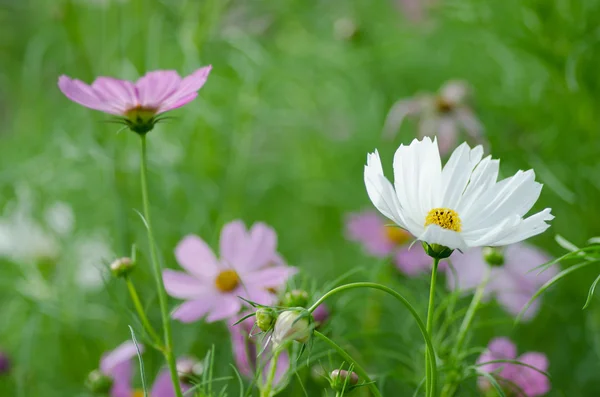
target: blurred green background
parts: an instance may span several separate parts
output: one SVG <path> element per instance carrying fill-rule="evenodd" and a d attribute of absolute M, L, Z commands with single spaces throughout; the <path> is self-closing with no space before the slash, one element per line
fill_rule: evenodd
<path fill-rule="evenodd" d="M 463 78 L 474 88 L 474 108 L 484 125 L 493 156 L 501 159 L 503 175 L 533 167 L 545 187 L 536 208 L 552 207 L 556 217 L 549 231 L 532 241 L 557 256 L 565 252 L 553 240 L 557 233 L 580 245 L 600 232 L 600 29 L 600 1 L 585 0 L 510 0 L 499 2 L 448 0 L 414 3 L 424 9 L 421 19 L 410 18 L 401 0 L 229 0 L 185 1 L 99 0 L 0 0 L 0 174 L 1 248 L 19 244 L 22 259 L 3 257 L 0 266 L 0 348 L 12 357 L 12 374 L 0 377 L 0 396 L 87 396 L 82 380 L 97 366 L 100 355 L 129 337 L 128 324 L 134 324 L 124 285 L 118 280 L 95 280 L 85 274 L 129 253 L 132 242 L 141 247 L 141 265 L 135 277 L 146 305 L 156 309 L 143 226 L 133 208 L 140 208 L 137 136 L 105 121 L 107 116 L 72 103 L 57 90 L 57 77 L 63 73 L 90 83 L 98 75 L 134 79 L 153 69 L 175 69 L 183 75 L 210 63 L 214 68 L 197 101 L 171 114 L 177 118 L 159 126 L 149 134 L 151 193 L 156 235 L 167 266 L 176 267 L 172 249 L 183 235 L 194 232 L 216 245 L 221 225 L 233 219 L 267 222 L 278 230 L 280 250 L 289 263 L 302 269 L 302 279 L 320 286 L 355 268 L 362 269 L 350 279 L 382 281 L 406 293 L 424 314 L 427 279 L 404 279 L 388 265 L 361 254 L 361 248 L 345 240 L 342 221 L 347 212 L 371 207 L 361 178 L 367 152 L 378 147 L 387 166 L 396 147 L 416 136 L 416 123 L 406 122 L 393 142 L 381 140 L 381 128 L 393 102 L 421 91 L 435 91 L 447 79 Z M 516 326 L 493 304 L 485 308 L 472 345 L 485 345 L 492 336 L 510 335 L 522 351 L 540 350 L 548 355 L 553 382 L 552 396 L 597 396 L 600 392 L 600 302 L 596 298 L 589 309 L 582 311 L 588 287 L 598 272 L 593 266 L 573 274 L 544 295 L 543 308 L 534 321 Z M 384 396 L 409 396 L 422 375 L 378 352 L 394 352 L 410 360 L 421 360 L 417 327 L 395 305 L 378 294 L 348 294 L 335 301 L 331 332 L 374 373 L 385 374 Z M 218 376 L 231 376 L 229 335 L 224 324 L 175 324 L 176 351 L 201 357 L 215 344 Z M 74 211 L 74 228 L 51 233 L 48 211 L 56 213 L 56 203 L 67 203 Z M 311 396 L 323 394 L 324 387 L 304 372 L 301 377 Z M 159 369 L 161 358 L 151 352 L 145 355 L 150 378 Z M 44 235 L 52 236 L 51 252 L 36 252 Z M 283 395 L 304 396 L 297 378 Z M 497 316 L 507 320 L 486 325 L 483 320 Z M 340 32 L 340 24 L 350 22 L 354 29 Z M 237 396 L 237 384 L 232 381 L 228 390 Z M 158 309 L 151 311 L 152 321 L 159 322 Z M 472 388 L 464 388 L 463 395 L 476 395 Z"/>

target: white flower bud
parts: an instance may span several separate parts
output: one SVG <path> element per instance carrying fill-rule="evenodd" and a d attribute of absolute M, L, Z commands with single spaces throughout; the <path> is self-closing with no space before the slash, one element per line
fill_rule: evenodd
<path fill-rule="evenodd" d="M 313 327 L 312 315 L 307 311 L 289 310 L 281 313 L 276 320 L 272 337 L 273 343 L 276 347 L 293 340 L 297 341 L 301 343 L 306 343 L 309 339 L 312 333 Z"/>

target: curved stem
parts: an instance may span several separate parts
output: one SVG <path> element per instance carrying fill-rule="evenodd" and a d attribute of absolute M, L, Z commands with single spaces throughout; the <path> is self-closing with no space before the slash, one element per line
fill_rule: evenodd
<path fill-rule="evenodd" d="M 271 360 L 270 368 L 265 387 L 260 393 L 261 397 L 271 397 L 272 389 L 273 382 L 275 377 L 277 365 L 277 361 L 281 352 L 279 349 L 275 351 Z"/>
<path fill-rule="evenodd" d="M 318 337 L 328 344 L 332 348 L 337 351 L 340 356 L 353 365 L 353 371 L 357 373 L 365 382 L 375 397 L 382 397 L 382 396 L 374 382 L 370 378 L 367 373 L 347 352 L 333 341 L 323 334 L 315 330 L 314 335 Z"/>
<path fill-rule="evenodd" d="M 433 262 L 430 287 L 429 301 L 427 315 L 427 333 L 431 339 L 434 321 L 435 291 L 437 274 L 437 270 L 439 263 L 439 258 L 434 258 Z M 427 351 L 425 352 L 426 380 L 426 396 L 435 396 L 436 382 L 432 375 L 431 370 L 430 362 L 434 363 L 437 359 Z"/>
<path fill-rule="evenodd" d="M 163 352 L 168 366 L 176 397 L 183 397 L 176 366 L 175 358 L 172 349 L 172 339 L 170 321 L 167 303 L 167 296 L 162 279 L 161 270 L 161 266 L 158 260 L 158 255 L 154 239 L 152 228 L 149 205 L 147 175 L 147 160 L 146 139 L 146 135 L 140 135 L 141 141 L 141 162 L 140 166 L 141 182 L 144 215 L 148 237 L 151 257 L 161 313 L 164 336 L 164 348 Z"/>
<path fill-rule="evenodd" d="M 331 296 L 346 290 L 360 288 L 367 288 L 378 289 L 391 295 L 403 304 L 411 314 L 415 320 L 422 334 L 426 344 L 427 350 L 431 357 L 436 357 L 434 348 L 429 335 L 423 322 L 414 308 L 402 295 L 390 288 L 380 284 L 369 282 L 359 282 L 348 284 L 334 288 L 325 294 L 307 310 L 312 313 L 318 306 Z M 436 385 L 437 379 L 437 370 L 436 359 L 429 361 L 432 383 Z"/>
<path fill-rule="evenodd" d="M 150 323 L 146 315 L 134 285 L 129 277 L 125 277 L 126 282 L 130 296 L 133 302 L 135 309 L 142 324 L 144 328 L 153 341 L 153 342 L 160 351 L 163 351 L 162 342 L 159 336 Z"/>

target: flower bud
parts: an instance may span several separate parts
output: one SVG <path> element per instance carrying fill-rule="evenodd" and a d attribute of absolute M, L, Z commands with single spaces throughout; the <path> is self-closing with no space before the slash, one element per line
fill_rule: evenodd
<path fill-rule="evenodd" d="M 196 378 L 196 380 L 201 377 L 204 370 L 204 366 L 201 362 L 193 358 L 181 358 L 177 360 L 176 366 L 178 375 L 181 382 L 189 384 L 193 383 Z"/>
<path fill-rule="evenodd" d="M 309 339 L 312 333 L 313 327 L 313 320 L 312 315 L 307 311 L 289 310 L 281 313 L 276 320 L 272 337 L 273 343 L 276 347 L 293 340 L 297 341 L 301 343 L 306 343 Z"/>
<path fill-rule="evenodd" d="M 426 254 L 435 259 L 443 259 L 448 258 L 452 254 L 453 250 L 445 246 L 437 244 L 429 244 L 425 242 L 421 242 Z"/>
<path fill-rule="evenodd" d="M 117 259 L 111 263 L 110 267 L 111 273 L 112 271 L 113 276 L 118 277 L 116 278 L 128 276 L 134 268 L 135 264 L 131 258 L 125 257 Z"/>
<path fill-rule="evenodd" d="M 504 263 L 504 256 L 501 250 L 495 247 L 484 247 L 482 251 L 483 257 L 486 262 L 492 266 L 502 266 Z"/>
<path fill-rule="evenodd" d="M 329 310 L 325 304 L 320 304 L 313 312 L 312 314 L 315 322 L 316 327 L 320 326 L 328 320 L 329 316 L 330 315 Z"/>
<path fill-rule="evenodd" d="M 259 308 L 256 312 L 256 323 L 261 331 L 266 332 L 270 331 L 273 327 L 277 318 L 277 314 L 273 309 L 269 308 Z"/>
<path fill-rule="evenodd" d="M 309 297 L 308 293 L 306 291 L 302 290 L 295 289 L 295 290 L 290 291 L 285 294 L 282 302 L 282 306 L 289 307 L 305 307 L 308 305 Z"/>
<path fill-rule="evenodd" d="M 330 372 L 330 384 L 332 388 L 336 391 L 341 391 L 343 390 L 348 391 L 354 386 L 358 385 L 359 378 L 356 373 L 343 370 L 337 369 Z"/>
<path fill-rule="evenodd" d="M 10 372 L 11 367 L 11 363 L 9 357 L 4 353 L 0 352 L 0 375 L 7 374 Z"/>
<path fill-rule="evenodd" d="M 111 389 L 113 382 L 111 378 L 103 373 L 99 370 L 93 370 L 88 376 L 86 382 L 86 386 L 90 391 L 94 393 L 107 394 Z"/>

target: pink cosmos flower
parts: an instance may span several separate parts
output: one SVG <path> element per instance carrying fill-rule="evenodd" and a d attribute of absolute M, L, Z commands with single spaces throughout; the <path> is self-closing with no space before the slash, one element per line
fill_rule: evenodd
<path fill-rule="evenodd" d="M 262 366 L 261 373 L 265 379 L 272 362 L 270 358 L 269 345 L 266 345 L 266 351 L 260 342 L 263 335 L 252 335 L 261 332 L 256 327 L 253 332 L 254 323 L 254 317 L 250 317 L 235 326 L 233 321 L 229 326 L 231 337 L 234 358 L 237 367 L 241 374 L 252 380 L 257 369 L 257 363 Z M 284 351 L 278 357 L 274 382 L 275 385 L 282 381 L 290 366 L 289 355 Z"/>
<path fill-rule="evenodd" d="M 375 257 L 383 258 L 393 255 L 395 264 L 400 271 L 409 276 L 415 276 L 430 269 L 432 260 L 424 251 L 421 244 L 417 243 L 410 247 L 413 240 L 412 236 L 406 231 L 395 226 L 386 226 L 385 220 L 374 211 L 362 211 L 364 212 L 352 213 L 347 216 L 345 221 L 346 237 L 350 240 L 362 244 L 366 252 Z"/>
<path fill-rule="evenodd" d="M 59 77 L 58 86 L 65 96 L 71 100 L 86 107 L 122 117 L 122 122 L 127 125 L 136 133 L 145 134 L 153 128 L 159 114 L 181 107 L 196 98 L 197 92 L 206 82 L 211 66 L 207 66 L 199 69 L 183 79 L 174 70 L 161 70 L 149 72 L 135 82 L 106 77 L 99 77 L 90 85 L 76 79 L 63 75 Z"/>
<path fill-rule="evenodd" d="M 183 322 L 194 322 L 207 315 L 207 321 L 212 322 L 232 317 L 239 312 L 242 307 L 241 297 L 263 305 L 270 305 L 276 302 L 276 296 L 272 291 L 284 285 L 289 277 L 297 272 L 296 268 L 287 266 L 276 250 L 277 238 L 275 231 L 264 223 L 255 223 L 249 231 L 241 221 L 233 221 L 222 228 L 220 240 L 220 260 L 216 257 L 208 245 L 199 237 L 191 235 L 180 241 L 175 250 L 177 261 L 187 272 L 183 272 L 167 269 L 163 271 L 164 284 L 169 295 L 186 301 L 173 312 L 172 317 Z"/>
<path fill-rule="evenodd" d="M 113 381 L 109 396 L 112 397 L 139 397 L 143 396 L 143 392 L 133 388 L 132 383 L 134 367 L 136 364 L 135 358 L 137 354 L 136 348 L 133 342 L 127 341 L 112 351 L 105 353 L 101 359 L 100 366 L 100 371 Z M 168 370 L 164 370 L 159 373 L 151 390 L 150 397 L 174 397 L 175 393 Z M 181 383 L 181 386 L 184 391 L 189 389 L 191 386 L 187 384 Z M 140 351 L 143 351 L 143 346 L 139 345 Z"/>
<path fill-rule="evenodd" d="M 551 387 L 548 378 L 543 374 L 529 367 L 513 363 L 490 363 L 491 361 L 502 360 L 515 360 L 545 372 L 549 366 L 549 362 L 544 354 L 536 352 L 528 352 L 517 357 L 517 349 L 513 342 L 506 338 L 494 338 L 476 362 L 480 365 L 480 369 L 491 374 L 497 378 L 499 383 L 504 389 L 526 397 L 534 397 L 541 396 L 549 392 Z M 478 383 L 481 390 L 488 390 L 491 386 L 488 380 L 484 378 L 479 378 Z"/>
<path fill-rule="evenodd" d="M 393 105 L 388 114 L 384 128 L 384 134 L 389 137 L 393 137 L 401 126 L 405 116 L 419 116 L 418 134 L 420 138 L 427 136 L 437 136 L 440 154 L 446 154 L 456 147 L 459 129 L 464 129 L 475 144 L 485 144 L 483 137 L 483 127 L 471 109 L 465 102 L 469 89 L 468 83 L 462 81 L 452 80 L 445 83 L 436 94 L 419 94 L 414 97 L 400 100 Z"/>
<path fill-rule="evenodd" d="M 558 270 L 554 265 L 540 274 L 536 271 L 530 271 L 540 265 L 549 261 L 550 257 L 539 249 L 527 244 L 518 243 L 507 246 L 503 252 L 504 263 L 501 267 L 491 266 L 485 262 L 481 248 L 473 248 L 463 254 L 455 252 L 451 255 L 450 259 L 456 273 L 456 280 L 454 272 L 450 270 L 446 271 L 448 288 L 452 290 L 457 286 L 461 290 L 471 290 L 477 287 L 484 280 L 485 274 L 489 272 L 489 281 L 485 290 L 485 298 L 495 297 L 498 302 L 509 313 L 516 316 L 541 286 L 557 274 Z M 532 303 L 523 316 L 523 320 L 531 320 L 540 309 L 539 299 Z"/>

